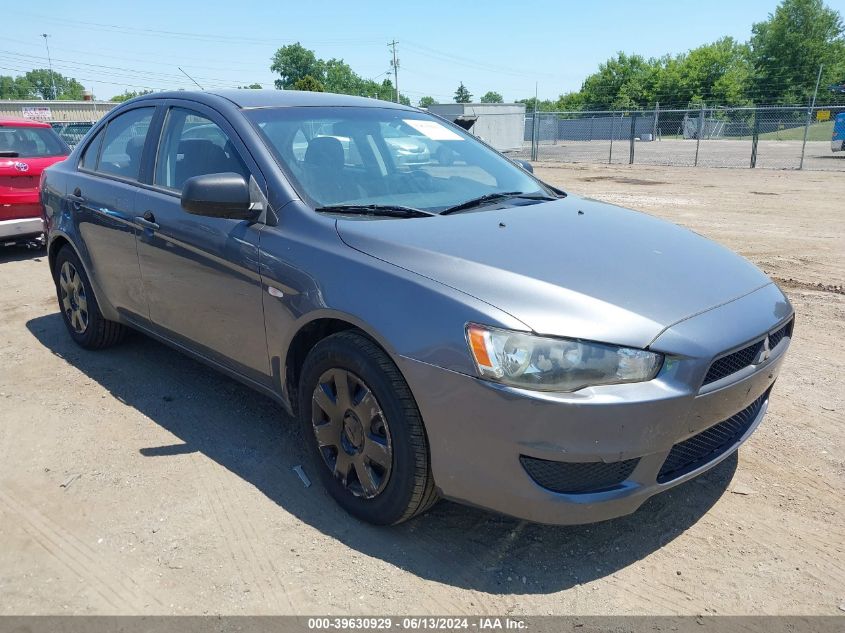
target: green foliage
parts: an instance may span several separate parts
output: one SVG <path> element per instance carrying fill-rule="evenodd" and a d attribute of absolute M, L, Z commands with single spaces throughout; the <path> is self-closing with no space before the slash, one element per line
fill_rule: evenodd
<path fill-rule="evenodd" d="M 253 83 L 247 86 L 238 86 L 238 89 L 257 89 L 259 90 L 263 88 L 261 84 L 257 83 Z"/>
<path fill-rule="evenodd" d="M 845 97 L 823 88 L 845 80 L 845 40 L 841 14 L 826 6 L 822 0 L 783 0 L 767 20 L 753 25 L 751 41 L 743 44 L 728 36 L 677 55 L 649 59 L 620 52 L 599 66 L 599 70 L 586 78 L 580 91 L 561 95 L 557 101 L 540 101 L 538 110 L 608 110 L 653 108 L 657 102 L 662 108 L 681 107 L 703 103 L 737 106 L 757 104 L 804 104 L 813 92 L 820 64 L 824 65 L 818 104 L 845 103 Z M 523 99 L 529 112 L 534 110 L 534 99 Z"/>
<path fill-rule="evenodd" d="M 459 86 L 455 92 L 454 99 L 456 103 L 470 103 L 472 96 L 471 94 L 461 81 Z"/>
<path fill-rule="evenodd" d="M 493 91 L 489 91 L 480 98 L 481 103 L 503 103 L 503 98 L 501 94 Z"/>
<path fill-rule="evenodd" d="M 293 88 L 294 90 L 318 92 L 325 92 L 325 87 L 320 81 L 310 75 L 306 75 L 294 82 Z"/>
<path fill-rule="evenodd" d="M 747 45 L 738 43 L 732 37 L 725 37 L 713 43 L 704 45 L 673 58 L 665 57 L 658 61 L 651 100 L 667 106 L 676 105 L 684 106 L 704 102 L 735 105 L 748 105 L 751 101 L 748 90 L 751 75 L 750 50 Z"/>
<path fill-rule="evenodd" d="M 274 81 L 277 89 L 303 89 L 369 97 L 389 101 L 395 100 L 395 89 L 390 79 L 385 79 L 380 82 L 362 77 L 341 59 L 334 58 L 326 60 L 318 58 L 313 51 L 305 48 L 299 42 L 278 49 L 272 59 L 271 71 L 279 73 L 280 78 Z M 400 94 L 400 102 L 410 106 L 410 99 Z M 296 86 L 319 86 L 319 88 L 300 88 Z"/>
<path fill-rule="evenodd" d="M 37 98 L 50 99 L 54 98 L 53 91 L 53 83 L 55 83 L 55 99 L 66 100 L 80 100 L 83 98 L 84 86 L 76 80 L 72 78 L 68 78 L 56 72 L 52 72 L 48 69 L 35 69 L 24 74 L 26 80 L 32 87 L 33 94 L 31 98 Z"/>
<path fill-rule="evenodd" d="M 760 101 L 770 103 L 804 103 L 813 91 L 820 63 L 824 65 L 822 80 L 823 86 L 841 79 L 845 73 L 845 41 L 841 16 L 838 12 L 828 7 L 820 0 L 783 0 L 766 21 L 754 24 L 752 28 L 751 54 L 754 70 L 753 91 Z M 820 92 L 823 99 L 830 98 Z"/>
<path fill-rule="evenodd" d="M 429 96 L 424 96 L 419 99 L 418 104 L 420 108 L 426 108 L 437 103 L 433 97 Z"/>
<path fill-rule="evenodd" d="M 28 99 L 32 97 L 34 91 L 32 85 L 23 77 L 0 76 L 0 99 Z"/>
<path fill-rule="evenodd" d="M 296 82 L 307 76 L 317 79 L 323 79 L 325 70 L 325 62 L 317 59 L 313 51 L 305 48 L 299 42 L 285 46 L 277 50 L 273 57 L 270 69 L 280 75 L 279 79 L 275 80 L 275 86 L 279 89 L 293 89 Z"/>
<path fill-rule="evenodd" d="M 134 91 L 127 90 L 123 93 L 118 95 L 113 96 L 109 101 L 116 102 L 123 102 L 130 99 L 147 94 L 150 94 L 154 91 L 150 90 L 146 90 Z"/>
<path fill-rule="evenodd" d="M 35 69 L 22 76 L 15 77 L 7 76 L 0 76 L 0 99 L 53 99 L 53 82 L 55 82 L 55 98 L 63 100 L 82 100 L 84 91 L 84 86 L 73 78 L 68 78 L 56 72 L 51 73 L 48 69 Z"/>

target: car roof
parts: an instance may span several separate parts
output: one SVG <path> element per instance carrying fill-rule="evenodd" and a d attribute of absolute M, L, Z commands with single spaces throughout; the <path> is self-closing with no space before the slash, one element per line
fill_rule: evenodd
<path fill-rule="evenodd" d="M 309 106 L 373 107 L 413 110 L 416 109 L 392 102 L 363 97 L 321 92 L 262 89 L 229 89 L 210 91 L 172 91 L 153 93 L 139 97 L 139 100 L 169 98 L 190 99 L 202 102 L 211 102 L 215 97 L 226 99 L 242 109 L 260 108 Z"/>
<path fill-rule="evenodd" d="M 51 127 L 49 123 L 16 117 L 4 116 L 0 116 L 0 126 L 30 127 L 47 128 Z"/>

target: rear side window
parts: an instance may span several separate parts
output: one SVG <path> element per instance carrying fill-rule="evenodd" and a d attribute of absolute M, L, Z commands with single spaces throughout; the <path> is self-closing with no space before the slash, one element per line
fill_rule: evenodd
<path fill-rule="evenodd" d="M 232 172 L 242 175 L 248 182 L 250 174 L 226 133 L 213 121 L 193 111 L 177 107 L 169 110 L 160 144 L 156 165 L 154 183 L 172 190 L 181 190 L 185 181 L 192 177 L 217 173 Z"/>
<path fill-rule="evenodd" d="M 88 145 L 80 162 L 80 167 L 89 170 L 95 170 L 100 148 L 102 144 L 104 133 L 104 129 L 101 129 L 94 138 Z"/>
<path fill-rule="evenodd" d="M 134 109 L 118 116 L 109 122 L 103 138 L 99 161 L 96 168 L 98 172 L 115 175 L 134 180 L 138 180 L 140 172 L 142 155 L 147 133 L 155 110 L 154 106 Z"/>
<path fill-rule="evenodd" d="M 51 128 L 20 126 L 0 126 L 0 157 L 13 158 L 35 158 L 67 155 L 70 151 L 67 146 Z"/>

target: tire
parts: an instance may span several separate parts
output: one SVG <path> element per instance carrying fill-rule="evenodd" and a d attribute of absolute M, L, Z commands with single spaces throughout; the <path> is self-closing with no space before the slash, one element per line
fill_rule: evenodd
<path fill-rule="evenodd" d="M 118 343 L 125 337 L 127 329 L 121 324 L 103 318 L 89 280 L 81 262 L 73 249 L 67 245 L 62 247 L 56 258 L 55 269 L 56 289 L 59 308 L 66 327 L 72 339 L 81 347 L 91 350 L 103 349 Z"/>
<path fill-rule="evenodd" d="M 438 499 L 431 471 L 427 438 L 420 414 L 409 388 L 395 365 L 381 348 L 370 339 L 356 332 L 344 331 L 323 339 L 308 354 L 300 374 L 298 414 L 314 465 L 325 488 L 338 504 L 355 517 L 375 525 L 391 525 L 403 522 L 429 509 Z M 347 384 L 349 397 L 343 398 L 339 384 Z M 346 470 L 346 479 L 339 472 Z"/>

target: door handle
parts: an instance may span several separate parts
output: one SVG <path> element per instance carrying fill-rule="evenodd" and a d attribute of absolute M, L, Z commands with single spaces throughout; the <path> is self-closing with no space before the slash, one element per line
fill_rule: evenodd
<path fill-rule="evenodd" d="M 148 210 L 141 216 L 137 216 L 135 220 L 137 224 L 145 228 L 152 230 L 157 230 L 160 228 L 159 224 L 155 222 L 155 217 L 153 213 Z"/>
<path fill-rule="evenodd" d="M 71 194 L 67 194 L 67 200 L 71 201 L 75 208 L 79 208 L 79 206 L 84 202 L 84 198 L 82 197 L 82 193 L 79 187 L 76 187 Z"/>

